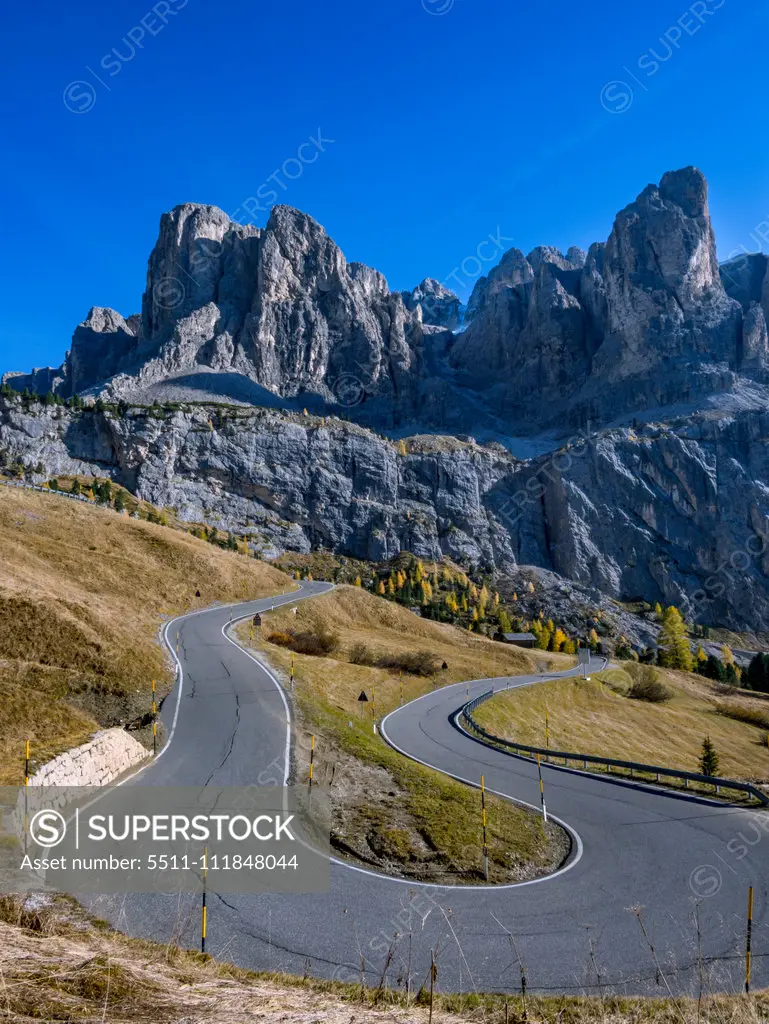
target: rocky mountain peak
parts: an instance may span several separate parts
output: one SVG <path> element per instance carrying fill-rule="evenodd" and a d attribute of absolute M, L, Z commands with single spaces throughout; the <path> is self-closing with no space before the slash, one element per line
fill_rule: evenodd
<path fill-rule="evenodd" d="M 463 318 L 460 298 L 431 276 L 410 291 L 391 293 L 383 274 L 361 263 L 351 263 L 317 220 L 289 206 L 275 206 L 264 229 L 236 224 L 218 207 L 185 202 L 161 217 L 158 240 L 150 256 L 141 316 L 124 319 L 112 310 L 94 309 L 76 331 L 65 365 L 11 378 L 15 388 L 48 386 L 63 392 L 108 387 L 112 397 L 139 397 L 183 379 L 187 401 L 204 374 L 221 374 L 222 397 L 227 398 L 225 372 L 259 395 L 259 387 L 289 399 L 304 390 L 374 426 L 395 425 L 418 415 L 426 428 L 491 429 L 523 433 L 550 425 L 614 420 L 643 408 L 699 399 L 744 373 L 762 381 L 768 359 L 764 337 L 769 317 L 769 283 L 765 257 L 747 257 L 719 269 L 709 215 L 707 182 L 699 169 L 688 167 L 665 174 L 617 215 L 609 239 L 584 249 L 537 246 L 527 256 L 514 247 L 475 285 Z"/>
<path fill-rule="evenodd" d="M 659 186 L 659 193 L 663 200 L 679 207 L 688 218 L 709 218 L 708 201 L 708 186 L 707 181 L 703 173 L 692 165 L 682 169 L 667 172 L 662 176 Z"/>
<path fill-rule="evenodd" d="M 461 302 L 456 294 L 435 279 L 427 276 L 419 285 L 410 292 L 403 292 L 402 297 L 407 308 L 413 311 L 421 307 L 422 323 L 452 330 L 456 329 L 459 324 L 461 316 Z"/>

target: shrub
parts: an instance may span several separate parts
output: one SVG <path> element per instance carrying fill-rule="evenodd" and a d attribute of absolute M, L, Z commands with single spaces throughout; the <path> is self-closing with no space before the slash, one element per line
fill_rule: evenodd
<path fill-rule="evenodd" d="M 750 708 L 738 705 L 722 705 L 717 708 L 718 714 L 743 723 L 756 726 L 765 729 L 769 729 L 769 713 L 756 708 Z"/>
<path fill-rule="evenodd" d="M 626 695 L 630 698 L 655 703 L 667 702 L 672 696 L 672 692 L 659 680 L 658 672 L 649 666 L 643 666 L 641 670 L 637 672 L 634 680 Z"/>
<path fill-rule="evenodd" d="M 336 650 L 339 645 L 339 638 L 337 634 L 325 629 L 321 629 L 317 632 L 305 631 L 306 632 L 289 633 L 277 631 L 270 634 L 266 637 L 268 642 L 291 649 L 297 653 L 314 656 L 326 656 Z"/>
<path fill-rule="evenodd" d="M 348 657 L 348 662 L 355 665 L 372 666 L 376 664 L 376 656 L 372 650 L 364 643 L 358 642 L 351 646 Z"/>
<path fill-rule="evenodd" d="M 321 629 L 316 632 L 308 631 L 294 634 L 292 648 L 298 653 L 315 656 L 326 656 L 337 650 L 339 646 L 339 635 L 327 629 Z"/>
<path fill-rule="evenodd" d="M 266 638 L 267 642 L 284 647 L 292 647 L 294 642 L 294 637 L 290 634 L 278 631 L 269 634 Z"/>
<path fill-rule="evenodd" d="M 428 651 L 420 651 L 418 652 L 404 652 L 380 656 L 376 663 L 378 667 L 391 670 L 404 671 L 412 674 L 429 677 L 439 670 L 440 664 L 435 655 Z"/>

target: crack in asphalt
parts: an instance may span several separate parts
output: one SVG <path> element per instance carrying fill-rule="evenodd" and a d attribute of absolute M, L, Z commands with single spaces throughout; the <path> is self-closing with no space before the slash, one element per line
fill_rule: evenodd
<path fill-rule="evenodd" d="M 240 721 L 240 698 L 238 693 L 233 690 L 232 694 L 235 699 L 235 718 L 233 727 L 225 754 L 222 760 L 216 768 L 214 768 L 202 786 L 208 786 L 216 773 L 222 768 L 233 752 L 234 744 Z"/>

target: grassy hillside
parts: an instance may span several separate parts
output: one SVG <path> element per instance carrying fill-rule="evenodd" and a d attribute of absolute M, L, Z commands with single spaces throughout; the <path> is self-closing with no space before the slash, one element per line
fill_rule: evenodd
<path fill-rule="evenodd" d="M 739 696 L 726 693 L 698 675 L 668 670 L 657 670 L 660 682 L 669 690 L 670 700 L 654 703 L 628 697 L 633 680 L 643 669 L 631 663 L 626 670 L 611 670 L 594 676 L 589 682 L 578 678 L 550 682 L 497 695 L 475 711 L 474 718 L 492 733 L 535 746 L 545 746 L 545 708 L 549 709 L 551 748 L 606 756 L 698 772 L 698 761 L 704 736 L 710 736 L 720 757 L 719 774 L 735 778 L 762 781 L 769 779 L 769 748 L 766 741 L 769 728 L 769 703 L 739 691 Z"/>
<path fill-rule="evenodd" d="M 262 648 L 286 681 L 291 659 L 290 649 L 268 641 L 271 637 L 282 642 L 292 633 L 299 647 L 307 637 L 330 638 L 334 648 L 323 657 L 295 653 L 295 698 L 299 720 L 296 738 L 297 778 L 307 778 L 310 733 L 316 736 L 315 779 L 330 788 L 334 810 L 334 839 L 337 849 L 380 868 L 411 877 L 440 881 L 469 883 L 483 881 L 480 834 L 480 798 L 478 792 L 408 760 L 391 749 L 373 730 L 373 723 L 404 701 L 409 701 L 437 686 L 472 678 L 526 673 L 556 661 L 567 665 L 572 659 L 506 646 L 456 628 L 424 620 L 400 606 L 355 587 L 344 586 L 329 594 L 298 605 L 296 614 L 285 608 L 264 617 Z M 550 826 L 545 836 L 539 817 L 494 797 L 489 799 L 490 877 L 496 881 L 518 880 L 546 872 L 558 864 L 567 851 L 564 834 Z M 415 655 L 423 655 L 418 661 L 434 660 L 436 673 L 424 675 L 396 667 L 400 661 L 406 666 Z M 365 647 L 368 661 L 390 660 L 391 668 L 351 663 L 350 657 L 360 657 Z M 240 639 L 248 643 L 248 626 L 241 626 Z M 357 701 L 362 689 L 369 697 L 367 704 Z"/>
<path fill-rule="evenodd" d="M 0 687 L 3 711 L 0 721 L 0 784 L 14 784 L 23 781 L 23 740 L 30 738 L 34 765 L 69 747 L 84 741 L 99 727 L 131 722 L 148 712 L 151 678 L 156 678 L 161 695 L 172 681 L 170 669 L 157 640 L 163 617 L 191 607 L 270 594 L 291 583 L 284 574 L 258 561 L 223 550 L 187 534 L 51 495 L 0 488 Z"/>

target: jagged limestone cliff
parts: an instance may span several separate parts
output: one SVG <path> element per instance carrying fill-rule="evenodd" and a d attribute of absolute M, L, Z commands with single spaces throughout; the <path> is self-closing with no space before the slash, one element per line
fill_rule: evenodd
<path fill-rule="evenodd" d="M 193 406 L 177 409 L 73 410 L 11 400 L 0 401 L 0 452 L 7 463 L 43 464 L 46 476 L 69 473 L 106 474 L 154 504 L 174 507 L 183 519 L 208 522 L 246 534 L 264 553 L 322 547 L 377 561 L 407 549 L 430 559 L 445 554 L 464 564 L 508 569 L 517 564 L 537 565 L 621 598 L 642 598 L 680 605 L 700 621 L 761 629 L 769 626 L 769 566 L 768 415 L 751 413 L 719 420 L 702 417 L 671 426 L 608 430 L 572 441 L 571 445 L 533 461 L 517 461 L 499 445 L 432 436 L 409 438 L 404 455 L 399 445 L 360 426 L 337 420 L 256 410 Z"/>

